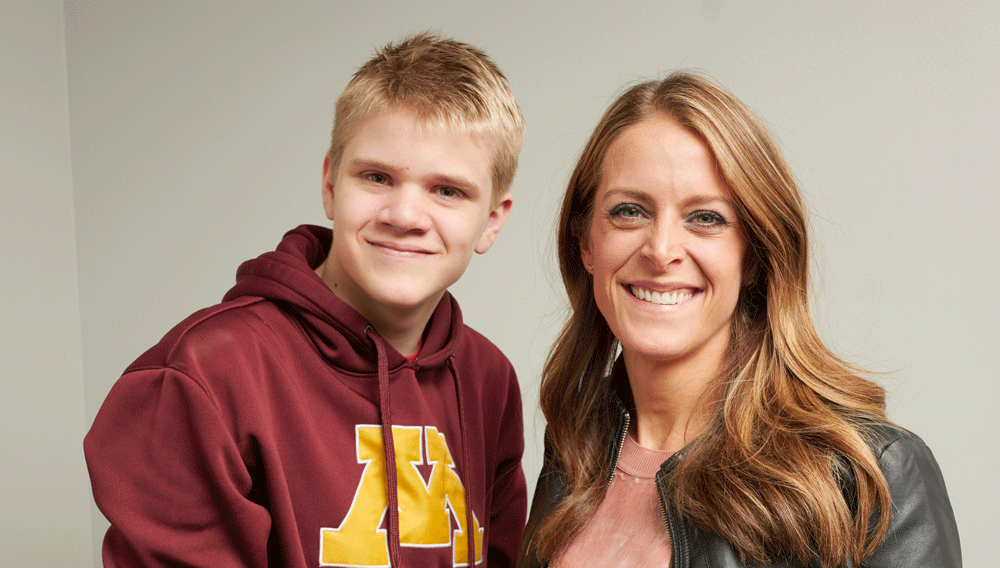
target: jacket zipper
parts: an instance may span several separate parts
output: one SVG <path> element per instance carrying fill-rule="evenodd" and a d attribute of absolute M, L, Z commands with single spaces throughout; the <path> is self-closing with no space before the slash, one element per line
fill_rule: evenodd
<path fill-rule="evenodd" d="M 625 415 L 625 424 L 618 444 L 617 449 L 607 481 L 608 485 L 612 483 L 614 475 L 624 444 L 630 422 L 630 415 L 626 410 Z"/>
<path fill-rule="evenodd" d="M 657 473 L 657 491 L 660 502 L 662 516 L 667 529 L 667 534 L 671 547 L 671 559 L 668 565 L 672 568 L 685 568 L 690 566 L 690 553 L 688 549 L 690 542 L 685 525 L 681 521 L 676 511 L 670 508 L 666 496 L 666 475 L 676 467 L 676 462 L 681 456 L 683 449 L 667 460 L 667 474 L 661 465 L 661 471 Z"/>
<path fill-rule="evenodd" d="M 659 495 L 659 499 L 661 507 L 661 512 L 665 527 L 667 530 L 668 541 L 670 544 L 671 550 L 671 554 L 669 563 L 669 567 L 673 568 L 677 566 L 676 557 L 677 559 L 676 549 L 673 537 L 673 528 L 669 520 L 664 496 L 660 490 L 658 483 L 657 486 L 657 490 Z"/>
<path fill-rule="evenodd" d="M 674 527 L 670 520 L 667 510 L 666 501 L 658 482 L 657 482 L 657 491 L 661 508 L 661 513 L 667 533 L 668 540 L 671 548 L 671 558 L 669 564 L 671 568 L 678 567 L 676 559 L 677 557 L 674 539 Z M 626 410 L 625 415 L 625 422 L 607 482 L 611 484 L 618 464 L 627 434 L 630 423 L 630 415 Z"/>

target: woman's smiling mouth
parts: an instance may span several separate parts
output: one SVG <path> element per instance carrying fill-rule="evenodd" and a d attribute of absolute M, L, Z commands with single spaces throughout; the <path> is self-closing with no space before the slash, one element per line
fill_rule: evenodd
<path fill-rule="evenodd" d="M 632 296 L 645 301 L 660 305 L 675 305 L 683 302 L 691 298 L 695 293 L 690 289 L 677 290 L 670 292 L 660 292 L 648 290 L 634 285 L 630 285 L 629 290 Z"/>

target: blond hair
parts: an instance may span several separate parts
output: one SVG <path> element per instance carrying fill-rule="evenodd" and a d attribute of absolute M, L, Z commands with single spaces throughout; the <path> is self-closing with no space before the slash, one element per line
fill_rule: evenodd
<path fill-rule="evenodd" d="M 513 180 L 523 137 L 524 121 L 503 74 L 487 55 L 473 46 L 427 33 L 422 33 L 384 47 L 370 60 L 359 68 L 337 101 L 329 153 L 333 169 L 337 167 L 346 145 L 364 121 L 400 109 L 409 110 L 430 124 L 461 129 L 481 137 L 493 150 L 493 202 L 509 190 Z"/>
<path fill-rule="evenodd" d="M 581 262 L 580 243 L 586 239 L 602 165 L 609 147 L 626 128 L 654 116 L 670 117 L 697 134 L 707 144 L 730 191 L 748 244 L 744 267 L 745 285 L 734 313 L 729 353 L 717 380 L 723 397 L 708 428 L 690 445 L 670 477 L 667 497 L 685 519 L 726 539 L 743 557 L 764 563 L 789 555 L 809 564 L 816 555 L 825 565 L 843 566 L 869 556 L 885 536 L 891 503 L 887 484 L 866 441 L 866 426 L 884 420 L 884 390 L 828 350 L 817 335 L 809 312 L 807 232 L 802 198 L 783 158 L 763 126 L 746 106 L 715 83 L 691 73 L 676 73 L 663 80 L 639 84 L 627 90 L 609 108 L 594 131 L 572 175 L 563 202 L 558 233 L 559 265 L 573 311 L 544 366 L 540 399 L 554 458 L 566 475 L 566 498 L 547 516 L 527 550 L 541 558 L 551 558 L 579 530 L 604 498 L 608 464 L 607 427 L 613 394 L 609 374 L 618 343 L 595 303 L 592 280 Z"/>

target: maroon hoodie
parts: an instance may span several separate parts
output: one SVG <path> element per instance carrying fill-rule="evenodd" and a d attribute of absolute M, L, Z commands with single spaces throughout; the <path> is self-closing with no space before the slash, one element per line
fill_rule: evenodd
<path fill-rule="evenodd" d="M 493 567 L 514 565 L 526 516 L 526 488 L 520 464 L 523 448 L 520 392 L 511 364 L 491 342 L 463 324 L 457 302 L 446 292 L 426 328 L 419 352 L 411 362 L 389 345 L 358 313 L 334 295 L 313 270 L 326 258 L 332 233 L 326 229 L 304 225 L 287 233 L 277 249 L 240 265 L 236 283 L 219 305 L 194 313 L 133 363 L 112 388 L 84 442 L 96 503 L 111 523 L 103 544 L 105 566 L 414 566 L 467 566 L 471 555 Z M 474 548 L 468 547 L 471 524 Z"/>

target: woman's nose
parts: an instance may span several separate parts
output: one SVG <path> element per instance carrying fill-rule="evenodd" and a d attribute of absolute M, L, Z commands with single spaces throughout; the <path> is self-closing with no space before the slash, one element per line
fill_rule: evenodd
<path fill-rule="evenodd" d="M 647 238 L 641 250 L 642 256 L 652 263 L 658 269 L 664 269 L 672 263 L 680 261 L 686 254 L 683 243 L 684 230 L 669 223 L 654 223 L 651 227 Z"/>

